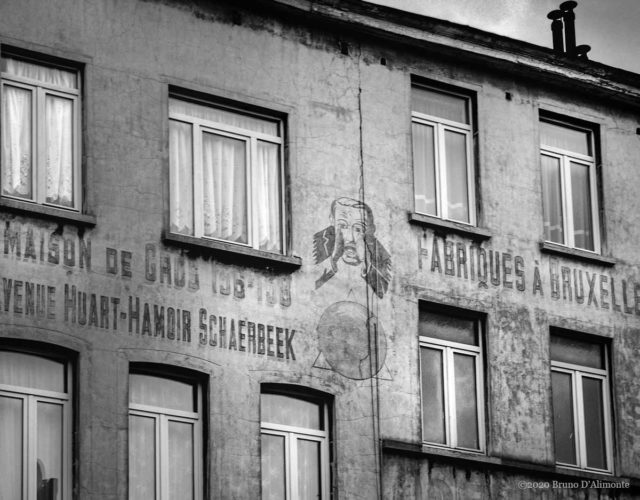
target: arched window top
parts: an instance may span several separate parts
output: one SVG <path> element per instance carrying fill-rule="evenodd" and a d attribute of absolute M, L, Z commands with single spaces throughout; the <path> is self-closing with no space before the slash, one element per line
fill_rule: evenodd
<path fill-rule="evenodd" d="M 139 404 L 177 410 L 190 411 L 194 412 L 197 411 L 196 398 L 196 384 L 154 375 L 135 373 L 131 373 L 130 378 L 130 402 L 134 404 Z"/>
<path fill-rule="evenodd" d="M 14 386 L 58 392 L 63 393 L 68 392 L 67 385 L 67 378 L 66 363 L 37 355 L 10 351 L 0 351 L 0 384 Z"/>
<path fill-rule="evenodd" d="M 277 393 L 262 392 L 261 397 L 262 421 L 271 423 L 311 429 L 324 430 L 325 424 L 323 416 L 323 405 L 319 402 L 312 401 L 295 395 L 288 395 Z"/>

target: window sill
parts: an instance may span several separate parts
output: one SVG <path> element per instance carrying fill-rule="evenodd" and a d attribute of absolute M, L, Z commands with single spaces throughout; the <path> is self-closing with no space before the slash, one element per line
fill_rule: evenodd
<path fill-rule="evenodd" d="M 0 209 L 7 211 L 29 216 L 42 218 L 64 223 L 86 227 L 92 227 L 96 225 L 96 217 L 89 215 L 53 207 L 17 200 L 4 198 L 0 198 Z"/>
<path fill-rule="evenodd" d="M 282 270 L 294 270 L 301 267 L 302 261 L 300 257 L 277 254 L 220 241 L 197 238 L 190 236 L 173 233 L 164 231 L 163 236 L 164 243 L 172 244 L 190 249 L 196 253 L 202 253 L 215 254 L 221 261 L 239 265 L 252 265 L 257 267 L 270 268 Z"/>
<path fill-rule="evenodd" d="M 550 242 L 542 241 L 544 242 L 540 242 L 540 248 L 541 252 L 571 258 L 607 267 L 613 267 L 617 261 L 613 258 L 604 256 L 590 252 L 578 249 L 570 248 Z"/>
<path fill-rule="evenodd" d="M 437 232 L 452 232 L 479 241 L 487 240 L 491 238 L 491 233 L 488 229 L 468 225 L 446 220 L 414 212 L 408 212 L 408 221 L 413 224 L 434 229 Z"/>
<path fill-rule="evenodd" d="M 640 479 L 615 476 L 608 474 L 560 467 L 527 462 L 470 452 L 458 451 L 453 449 L 449 450 L 418 443 L 382 439 L 382 445 L 383 453 L 390 455 L 403 455 L 418 459 L 423 459 L 449 463 L 460 466 L 488 470 L 497 470 L 513 472 L 519 474 L 538 476 L 543 476 L 548 479 L 569 480 L 583 479 L 595 481 L 599 480 L 608 482 L 623 483 L 629 483 L 631 488 L 640 488 Z"/>

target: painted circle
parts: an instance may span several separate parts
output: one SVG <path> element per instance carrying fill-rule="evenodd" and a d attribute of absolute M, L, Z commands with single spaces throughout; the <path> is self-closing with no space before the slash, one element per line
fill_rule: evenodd
<path fill-rule="evenodd" d="M 320 349 L 326 360 L 333 370 L 348 378 L 358 380 L 368 379 L 380 371 L 384 363 L 386 355 L 386 338 L 382 327 L 375 316 L 368 316 L 366 308 L 358 303 L 343 301 L 329 306 L 323 313 L 320 319 L 316 330 L 319 336 Z"/>

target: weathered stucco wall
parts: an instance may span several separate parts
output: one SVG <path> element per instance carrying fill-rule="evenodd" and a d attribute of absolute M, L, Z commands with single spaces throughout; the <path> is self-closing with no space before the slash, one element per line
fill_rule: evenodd
<path fill-rule="evenodd" d="M 420 443 L 420 382 L 418 374 L 418 302 L 423 300 L 486 312 L 486 422 L 488 455 L 543 465 L 554 465 L 550 399 L 549 326 L 556 326 L 611 338 L 616 476 L 640 476 L 640 262 L 639 139 L 636 133 L 638 114 L 561 89 L 425 53 L 356 38 L 334 29 L 284 23 L 220 5 L 186 6 L 171 2 L 96 0 L 8 1 L 0 6 L 1 43 L 83 62 L 83 145 L 86 210 L 97 218 L 96 227 L 84 228 L 2 211 L 0 335 L 58 344 L 78 351 L 78 478 L 81 498 L 126 498 L 128 363 L 147 361 L 183 366 L 209 374 L 209 478 L 212 498 L 258 498 L 260 493 L 259 383 L 290 382 L 334 394 L 335 485 L 341 499 L 376 498 L 380 438 Z M 286 112 L 292 254 L 303 258 L 299 271 L 280 271 L 223 262 L 213 253 L 180 249 L 161 241 L 168 209 L 168 85 Z M 412 74 L 476 92 L 479 223 L 492 237 L 480 245 L 464 237 L 409 225 L 406 214 L 413 209 L 409 100 Z M 543 230 L 538 143 L 538 108 L 580 118 L 600 126 L 604 254 L 617 260 L 613 268 L 540 253 Z M 386 498 L 517 498 L 535 495 L 517 488 L 521 476 L 392 455 L 383 457 Z M 377 277 L 389 285 L 375 287 L 359 266 L 339 265 L 336 275 L 318 285 L 328 263 L 315 263 L 314 237 L 330 224 L 331 202 L 339 198 L 361 199 L 371 207 L 380 257 L 391 259 Z M 375 324 L 380 337 L 376 358 L 370 351 L 367 324 Z M 267 335 L 265 348 L 247 338 L 252 328 Z M 156 329 L 154 313 L 164 307 L 165 329 Z"/>

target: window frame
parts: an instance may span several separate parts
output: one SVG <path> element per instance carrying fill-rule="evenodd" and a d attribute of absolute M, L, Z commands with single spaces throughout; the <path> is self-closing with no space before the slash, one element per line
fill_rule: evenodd
<path fill-rule="evenodd" d="M 546 239 L 546 234 L 544 241 L 570 249 L 574 249 L 598 255 L 602 250 L 602 245 L 598 188 L 598 177 L 597 166 L 598 151 L 596 137 L 598 129 L 594 126 L 589 126 L 585 124 L 579 124 L 556 117 L 540 114 L 538 122 L 539 126 L 542 122 L 565 128 L 587 133 L 592 155 L 586 155 L 554 146 L 544 145 L 540 134 L 539 146 L 540 154 L 539 158 L 540 172 L 542 172 L 542 157 L 545 156 L 558 159 L 560 166 L 560 189 L 563 225 L 564 242 L 557 242 Z M 593 250 L 579 247 L 575 245 L 573 203 L 573 189 L 571 183 L 571 162 L 587 166 L 589 170 L 590 215 L 593 229 Z M 544 197 L 544 182 L 542 182 L 542 194 Z M 543 203 L 543 226 L 545 216 Z"/>
<path fill-rule="evenodd" d="M 212 96 L 195 96 L 191 93 L 170 88 L 168 98 L 168 122 L 175 121 L 192 125 L 192 171 L 191 175 L 193 200 L 193 234 L 179 233 L 171 230 L 171 220 L 173 209 L 171 191 L 172 187 L 169 182 L 169 199 L 168 234 L 198 240 L 236 246 L 245 249 L 278 256 L 286 256 L 288 252 L 288 229 L 287 220 L 288 214 L 286 197 L 287 185 L 285 146 L 286 130 L 286 115 L 277 111 L 272 111 Z M 227 137 L 245 142 L 245 165 L 247 225 L 247 244 L 204 235 L 203 194 L 196 186 L 203 186 L 204 171 L 202 164 L 202 137 L 206 133 Z M 279 184 L 280 232 L 279 251 L 264 250 L 259 247 L 257 228 L 258 211 L 254 209 L 253 192 L 256 188 L 253 171 L 255 167 L 253 158 L 258 158 L 257 146 L 259 141 L 278 145 L 279 169 Z M 171 100 L 183 101 L 197 106 L 220 109 L 232 113 L 277 122 L 279 136 L 268 134 L 171 111 Z M 173 173 L 169 164 L 169 179 Z"/>
<path fill-rule="evenodd" d="M 73 361 L 65 356 L 47 355 L 41 350 L 7 348 L 0 346 L 1 351 L 28 355 L 52 360 L 65 364 L 65 392 L 60 392 L 6 384 L 0 384 L 0 397 L 18 399 L 23 402 L 22 429 L 22 500 L 37 500 L 37 461 L 32 459 L 37 455 L 37 406 L 39 402 L 62 406 L 62 430 L 61 443 L 62 447 L 60 500 L 72 500 L 74 485 L 73 476 L 74 418 L 74 372 Z"/>
<path fill-rule="evenodd" d="M 483 321 L 481 317 L 467 312 L 458 312 L 447 309 L 437 311 L 429 308 L 424 308 L 430 312 L 453 317 L 459 317 L 473 321 L 478 341 L 478 345 L 467 344 L 419 335 L 419 363 L 418 368 L 420 384 L 420 417 L 421 441 L 425 445 L 447 449 L 453 449 L 473 453 L 482 454 L 486 453 L 485 407 L 484 346 L 484 334 Z M 477 424 L 479 449 L 458 446 L 457 439 L 457 425 L 455 387 L 455 375 L 454 356 L 455 353 L 475 358 Z M 427 441 L 422 437 L 424 433 L 424 420 L 422 383 L 423 379 L 422 368 L 422 348 L 428 348 L 442 352 L 444 426 L 445 443 L 439 443 Z"/>
<path fill-rule="evenodd" d="M 434 167 L 436 207 L 436 214 L 429 214 L 418 210 L 416 204 L 416 166 L 413 156 L 413 148 L 414 134 L 411 132 L 412 150 L 412 159 L 414 194 L 414 209 L 417 214 L 423 215 L 474 227 L 477 226 L 478 220 L 476 201 L 476 181 L 475 150 L 474 139 L 475 135 L 474 102 L 473 95 L 460 89 L 451 89 L 412 81 L 411 90 L 418 89 L 454 96 L 463 99 L 466 104 L 466 109 L 469 119 L 469 124 L 458 122 L 428 114 L 421 113 L 411 108 L 411 125 L 418 124 L 432 127 L 434 134 Z M 463 221 L 449 217 L 448 211 L 447 194 L 446 158 L 445 135 L 446 130 L 465 135 L 465 142 L 467 170 L 467 201 L 469 209 L 469 222 Z"/>
<path fill-rule="evenodd" d="M 608 344 L 601 342 L 592 342 L 601 346 L 604 350 L 603 356 L 605 368 L 601 369 L 550 359 L 550 387 L 553 395 L 553 385 L 551 376 L 554 372 L 568 374 L 571 378 L 573 422 L 573 430 L 575 437 L 575 448 L 576 464 L 570 464 L 557 461 L 555 462 L 558 467 L 607 474 L 613 474 L 613 439 L 609 368 Z M 605 455 L 608 468 L 602 469 L 587 466 L 587 452 L 584 410 L 584 396 L 582 378 L 588 378 L 600 380 L 602 384 L 602 398 L 600 402 L 602 406 L 605 444 Z M 554 422 L 553 438 L 555 443 L 555 424 Z M 553 413 L 553 396 L 551 404 Z"/>
<path fill-rule="evenodd" d="M 171 371 L 167 373 L 151 368 L 134 366 L 130 368 L 128 375 L 129 387 L 129 395 L 127 412 L 129 433 L 131 433 L 131 417 L 135 416 L 154 419 L 154 447 L 155 500 L 169 500 L 169 434 L 168 430 L 169 422 L 193 423 L 193 469 L 192 473 L 194 500 L 203 500 L 204 496 L 205 476 L 205 468 L 204 451 L 207 443 L 204 432 L 206 414 L 204 404 L 204 384 L 198 377 L 182 376 Z M 195 403 L 197 411 L 193 412 L 131 402 L 130 375 L 144 375 L 164 379 L 174 380 L 192 385 L 194 392 Z M 128 499 L 132 493 L 130 487 L 131 464 L 129 464 L 127 477 L 128 483 Z M 130 460 L 131 446 L 131 438 L 129 434 L 128 455 Z"/>
<path fill-rule="evenodd" d="M 28 198 L 14 196 L 0 192 L 0 198 L 28 204 L 32 204 L 73 213 L 82 214 L 83 201 L 82 134 L 82 108 L 83 82 L 81 66 L 77 64 L 34 54 L 23 54 L 23 51 L 15 51 L 2 47 L 0 57 L 21 61 L 44 67 L 73 72 L 76 76 L 77 88 L 73 89 L 58 86 L 4 72 L 0 73 L 0 103 L 4 100 L 4 90 L 7 85 L 31 91 L 31 178 L 32 197 Z M 70 100 L 73 104 L 72 124 L 73 198 L 73 205 L 69 207 L 52 203 L 46 201 L 46 150 L 45 103 L 47 94 Z M 0 163 L 0 183 L 4 176 L 4 159 Z M 1 112 L 1 121 L 4 128 L 4 112 Z"/>
<path fill-rule="evenodd" d="M 261 388 L 260 396 L 267 394 L 279 395 L 310 402 L 320 406 L 325 429 L 319 430 L 264 421 L 262 415 L 262 405 L 260 405 L 260 439 L 264 435 L 280 436 L 284 438 L 285 484 L 285 499 L 294 500 L 298 498 L 298 474 L 297 449 L 296 444 L 298 440 L 320 442 L 320 477 L 321 495 L 319 500 L 328 500 L 332 498 L 331 489 L 331 471 L 332 467 L 331 454 L 331 444 L 333 432 L 330 417 L 330 402 L 327 396 L 318 395 L 315 391 L 311 394 L 302 388 L 282 388 L 269 384 Z M 262 484 L 262 465 L 261 467 L 261 486 Z M 262 444 L 260 454 L 262 460 Z"/>

